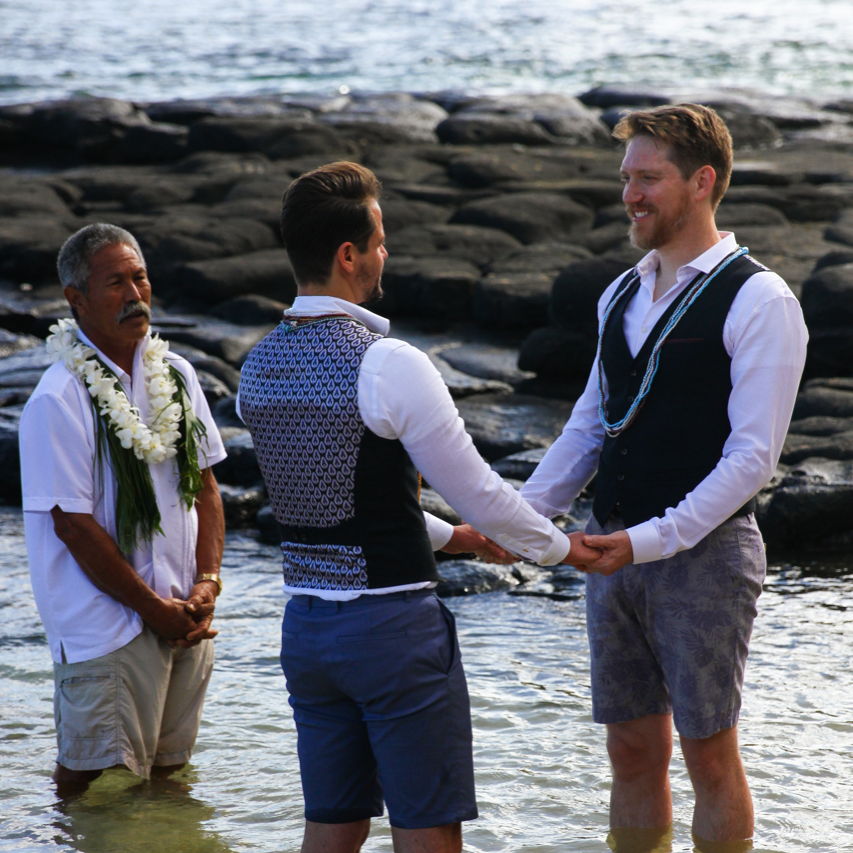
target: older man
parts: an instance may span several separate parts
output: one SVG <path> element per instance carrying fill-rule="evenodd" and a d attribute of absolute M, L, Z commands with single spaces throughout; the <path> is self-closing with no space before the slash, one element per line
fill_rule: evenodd
<path fill-rule="evenodd" d="M 611 822 L 615 835 L 668 826 L 672 818 L 669 775 L 673 719 L 696 796 L 693 830 L 700 843 L 746 841 L 753 833 L 753 805 L 738 748 L 737 727 L 748 644 L 766 566 L 763 544 L 754 516 L 755 495 L 773 475 L 787 431 L 804 362 L 807 334 L 798 302 L 782 279 L 753 259 L 732 234 L 718 232 L 714 213 L 728 186 L 732 165 L 732 139 L 722 119 L 710 108 L 686 104 L 630 113 L 616 127 L 615 136 L 626 144 L 620 175 L 632 242 L 649 253 L 605 291 L 599 304 L 600 345 L 589 381 L 564 430 L 521 491 L 534 507 L 548 516 L 564 511 L 597 470 L 593 516 L 586 545 L 603 550 L 602 558 L 589 564 L 586 589 L 594 719 L 607 725 L 607 746 L 613 769 Z"/>
<path fill-rule="evenodd" d="M 58 756 L 54 779 L 62 797 L 82 790 L 105 769 L 120 765 L 143 777 L 178 769 L 191 755 L 213 662 L 211 619 L 221 583 L 219 574 L 224 534 L 222 503 L 211 466 L 225 457 L 223 446 L 192 367 L 149 333 L 151 290 L 142 253 L 133 235 L 112 225 L 94 224 L 68 238 L 58 255 L 58 273 L 74 318 L 53 326 L 47 349 L 59 359 L 45 373 L 24 409 L 20 429 L 24 518 L 32 584 L 54 662 Z"/>

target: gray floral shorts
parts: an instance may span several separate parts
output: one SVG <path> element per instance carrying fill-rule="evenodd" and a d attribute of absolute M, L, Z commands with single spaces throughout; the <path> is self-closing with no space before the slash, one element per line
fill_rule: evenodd
<path fill-rule="evenodd" d="M 752 514 L 727 521 L 691 549 L 664 560 L 624 567 L 609 577 L 590 573 L 586 579 L 587 630 L 590 645 L 593 716 L 597 723 L 623 722 L 652 714 L 672 713 L 676 729 L 683 738 L 706 738 L 737 723 L 748 645 L 766 570 L 766 559 L 763 541 Z M 602 529 L 593 517 L 588 528 L 590 533 L 611 532 L 622 527 L 611 521 Z"/>

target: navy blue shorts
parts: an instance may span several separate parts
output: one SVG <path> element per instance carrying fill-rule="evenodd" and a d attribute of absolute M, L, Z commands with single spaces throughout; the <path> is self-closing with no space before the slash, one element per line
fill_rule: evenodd
<path fill-rule="evenodd" d="M 306 820 L 322 823 L 346 823 L 381 815 L 385 801 L 392 826 L 408 829 L 427 828 L 477 818 L 474 788 L 470 703 L 456 635 L 454 617 L 431 590 L 381 595 L 366 595 L 349 602 L 326 601 L 310 595 L 295 595 L 287 604 L 283 621 L 281 661 L 296 725 Z"/>

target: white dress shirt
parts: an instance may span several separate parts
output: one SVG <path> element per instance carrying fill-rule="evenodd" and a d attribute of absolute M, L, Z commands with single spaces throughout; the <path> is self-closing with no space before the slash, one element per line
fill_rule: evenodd
<path fill-rule="evenodd" d="M 404 341 L 385 337 L 369 346 L 361 363 L 357 386 L 359 413 L 366 427 L 380 437 L 399 440 L 422 476 L 468 523 L 513 553 L 543 565 L 557 564 L 567 556 L 570 544 L 565 534 L 531 508 L 478 454 L 440 374 L 424 353 Z M 356 304 L 331 296 L 298 296 L 285 317 L 300 317 L 347 313 L 377 334 L 387 335 L 390 321 Z M 429 539 L 435 551 L 447 544 L 453 532 L 451 524 L 424 512 Z M 331 598 L 352 597 L 350 592 L 285 589 L 289 592 L 306 592 Z M 379 594 L 409 587 L 391 587 L 355 593 Z"/>
<path fill-rule="evenodd" d="M 51 511 L 55 505 L 68 513 L 90 514 L 115 539 L 115 505 L 116 481 L 109 463 L 103 466 L 103 478 L 94 462 L 97 453 L 91 401 L 85 385 L 59 361 L 47 369 L 25 407 L 19 429 L 25 531 L 33 590 L 54 661 L 74 663 L 99 657 L 124 646 L 143 630 L 140 615 L 96 587 L 55 533 Z M 174 459 L 149 466 L 164 533 L 135 549 L 128 559 L 142 579 L 161 596 L 187 598 L 196 573 L 197 514 L 195 508 L 188 511 L 179 496 L 177 466 Z M 170 352 L 169 359 L 185 378 L 192 409 L 208 430 L 199 450 L 199 465 L 205 469 L 225 458 L 224 446 L 192 367 L 182 358 Z M 81 341 L 95 349 L 104 363 L 117 375 L 130 400 L 147 421 L 148 403 L 142 364 L 143 346 L 136 347 L 132 378 L 78 331 Z"/>
<path fill-rule="evenodd" d="M 738 291 L 724 323 L 723 344 L 731 360 L 732 391 L 727 405 L 731 431 L 718 464 L 683 500 L 660 516 L 627 529 L 636 564 L 664 558 L 691 547 L 724 522 L 767 483 L 775 471 L 790 422 L 805 359 L 808 336 L 799 303 L 783 280 L 771 271 L 760 271 L 750 277 Z M 595 473 L 605 434 L 598 415 L 598 360 L 596 356 L 586 386 L 565 427 L 522 490 L 522 495 L 541 513 L 550 517 L 565 512 Z M 637 264 L 641 285 L 625 311 L 623 329 L 632 357 L 638 353 L 655 324 L 699 272 L 708 272 L 737 247 L 734 235 L 725 231 L 717 244 L 677 271 L 676 284 L 655 302 L 653 297 L 658 265 L 657 251 L 651 251 Z M 621 277 L 608 286 L 598 304 L 599 324 Z"/>

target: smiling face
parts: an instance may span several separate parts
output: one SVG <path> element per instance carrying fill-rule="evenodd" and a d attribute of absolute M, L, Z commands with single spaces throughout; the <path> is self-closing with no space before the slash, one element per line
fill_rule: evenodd
<path fill-rule="evenodd" d="M 357 267 L 355 273 L 355 280 L 358 291 L 359 304 L 372 301 L 382 296 L 381 278 L 388 252 L 385 246 L 385 236 L 381 210 L 378 201 L 374 200 L 369 203 L 370 215 L 374 224 L 374 229 L 369 239 L 366 251 L 361 253 L 356 246 L 354 257 L 357 261 Z"/>
<path fill-rule="evenodd" d="M 135 250 L 127 244 L 113 244 L 100 249 L 90 259 L 86 292 L 67 286 L 64 294 L 75 311 L 81 329 L 95 345 L 126 370 L 127 356 L 131 358 L 137 343 L 148 333 L 150 317 L 151 288 L 145 267 Z"/>
<path fill-rule="evenodd" d="M 621 177 L 623 185 L 622 199 L 631 223 L 629 234 L 632 244 L 641 250 L 662 249 L 676 241 L 689 222 L 694 204 L 690 180 L 683 177 L 679 169 L 667 156 L 667 146 L 646 135 L 637 135 L 628 141 L 621 167 Z"/>

